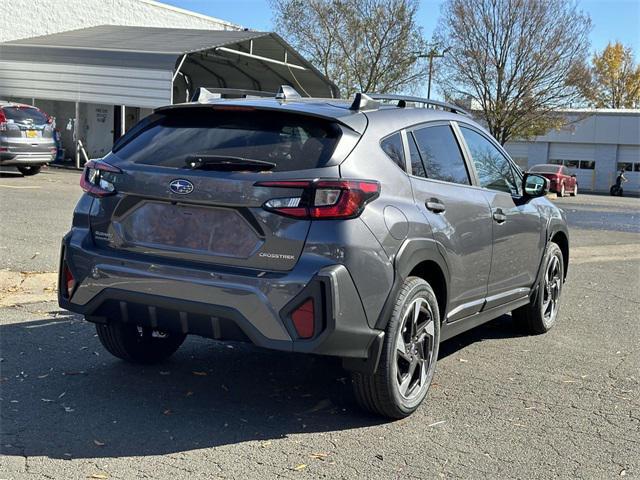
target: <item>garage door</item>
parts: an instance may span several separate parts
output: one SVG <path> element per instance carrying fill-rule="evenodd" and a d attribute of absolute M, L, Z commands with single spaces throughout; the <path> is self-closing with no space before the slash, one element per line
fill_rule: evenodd
<path fill-rule="evenodd" d="M 636 146 L 628 146 L 622 145 L 618 147 L 618 158 L 617 169 L 618 173 L 621 169 L 625 169 L 625 176 L 628 180 L 628 182 L 624 184 L 623 189 L 626 191 L 632 191 L 636 192 L 640 191 L 640 147 Z"/>
<path fill-rule="evenodd" d="M 551 143 L 549 147 L 549 158 L 551 163 L 564 165 L 572 174 L 576 175 L 577 181 L 580 189 L 585 190 L 593 190 L 595 187 L 595 146 L 586 144 Z"/>

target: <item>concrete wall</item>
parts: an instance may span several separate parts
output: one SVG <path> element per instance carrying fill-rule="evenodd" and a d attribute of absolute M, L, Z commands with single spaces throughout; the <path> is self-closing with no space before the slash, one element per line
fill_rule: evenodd
<path fill-rule="evenodd" d="M 222 30 L 220 29 L 239 30 L 241 27 L 222 20 L 188 11 L 150 0 L 1 0 L 0 5 L 0 42 L 107 24 L 138 26 L 165 27 Z"/>

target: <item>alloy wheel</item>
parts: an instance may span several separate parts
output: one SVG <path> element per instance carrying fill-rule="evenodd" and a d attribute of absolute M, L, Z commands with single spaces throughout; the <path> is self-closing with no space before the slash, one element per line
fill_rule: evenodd
<path fill-rule="evenodd" d="M 554 255 L 550 259 L 545 272 L 543 293 L 542 312 L 545 324 L 549 324 L 553 322 L 558 309 L 558 304 L 560 296 L 562 284 L 561 273 L 560 258 Z"/>
<path fill-rule="evenodd" d="M 417 298 L 411 304 L 405 313 L 397 335 L 394 361 L 396 369 L 395 381 L 400 395 L 408 400 L 414 399 L 422 394 L 429 384 L 429 373 L 435 359 L 433 358 L 435 329 L 433 313 L 427 301 L 423 298 Z"/>

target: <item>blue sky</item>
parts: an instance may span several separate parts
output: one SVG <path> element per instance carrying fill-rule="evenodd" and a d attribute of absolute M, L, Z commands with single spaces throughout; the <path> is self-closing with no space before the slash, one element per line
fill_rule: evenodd
<path fill-rule="evenodd" d="M 632 47 L 636 55 L 636 60 L 640 62 L 640 0 L 578 0 L 579 7 L 590 15 L 594 26 L 591 36 L 591 50 L 602 50 L 609 41 L 619 41 Z M 160 0 L 166 3 L 236 23 L 255 30 L 272 30 L 272 14 L 267 0 L 237 0 L 233 1 L 211 0 Z M 419 22 L 424 29 L 426 38 L 430 38 L 437 22 L 440 10 L 441 0 L 422 0 L 418 18 Z"/>

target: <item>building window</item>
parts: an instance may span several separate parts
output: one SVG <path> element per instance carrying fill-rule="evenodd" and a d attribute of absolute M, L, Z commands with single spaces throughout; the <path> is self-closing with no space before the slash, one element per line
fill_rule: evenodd
<path fill-rule="evenodd" d="M 625 170 L 623 171 L 631 172 L 633 169 L 633 164 L 630 162 L 618 162 L 617 165 L 617 169 L 618 171 Z"/>
<path fill-rule="evenodd" d="M 551 164 L 558 165 L 562 165 L 568 168 L 576 169 L 595 170 L 595 161 L 579 160 L 568 160 L 554 159 L 550 159 L 549 162 Z"/>
<path fill-rule="evenodd" d="M 586 161 L 582 160 L 581 162 L 580 160 L 580 164 L 579 168 L 582 169 L 593 170 L 595 167 L 595 162 L 593 161 Z"/>
<path fill-rule="evenodd" d="M 634 162 L 634 171 L 636 172 L 640 172 L 640 162 L 636 162 L 635 164 Z"/>
<path fill-rule="evenodd" d="M 567 167 L 568 168 L 575 168 L 573 169 L 579 168 L 579 160 L 564 160 L 564 161 L 563 165 Z"/>

